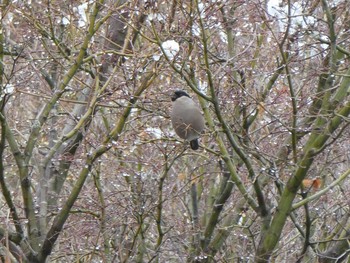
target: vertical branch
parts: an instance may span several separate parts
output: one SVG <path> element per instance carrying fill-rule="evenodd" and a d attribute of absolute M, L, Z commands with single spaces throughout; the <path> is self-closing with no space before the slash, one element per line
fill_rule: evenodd
<path fill-rule="evenodd" d="M 21 181 L 22 195 L 24 203 L 24 207 L 25 213 L 29 221 L 28 224 L 28 231 L 29 235 L 33 234 L 37 235 L 37 228 L 33 227 L 35 222 L 35 217 L 33 207 L 33 199 L 29 187 L 29 179 L 22 175 L 28 174 L 28 168 L 25 162 L 25 155 L 22 154 L 15 138 L 9 126 L 3 113 L 7 97 L 3 89 L 4 85 L 4 80 L 3 78 L 5 73 L 4 62 L 4 37 L 3 33 L 2 22 L 4 18 L 4 14 L 7 6 L 10 3 L 6 1 L 1 9 L 1 19 L 0 42 L 0 90 L 2 99 L 0 103 L 1 110 L 1 114 L 0 118 L 2 130 L 1 133 L 1 145 L 1 154 L 2 156 L 5 145 L 5 137 L 9 144 L 12 153 L 16 161 L 17 167 L 18 167 Z M 13 202 L 10 197 L 10 193 L 8 190 L 4 180 L 3 168 L 4 170 L 3 161 L 1 157 L 1 165 L 2 181 L 1 185 L 11 212 L 15 222 L 16 231 L 23 235 L 23 230 L 19 224 L 19 217 L 17 213 Z M 34 249 L 38 247 L 37 244 L 31 243 L 31 245 Z"/>
<path fill-rule="evenodd" d="M 201 245 L 202 249 L 206 251 L 209 244 L 211 240 L 213 233 L 218 222 L 218 220 L 224 205 L 231 194 L 234 184 L 230 179 L 230 172 L 224 170 L 223 173 L 223 177 L 218 195 L 213 205 L 210 217 L 209 218 L 203 235 L 204 237 L 203 241 Z"/>
<path fill-rule="evenodd" d="M 41 234 L 40 242 L 43 242 L 47 229 L 47 222 L 48 206 L 50 205 L 50 201 L 48 193 L 50 182 L 50 177 L 57 172 L 56 168 L 52 165 L 39 165 L 38 169 L 40 178 L 39 182 L 40 190 L 38 194 L 39 212 L 39 230 Z M 48 145 L 49 149 L 52 149 L 58 139 L 58 132 L 57 128 L 58 116 L 58 106 L 56 103 L 51 110 L 52 114 L 51 118 L 48 121 L 49 126 L 52 127 L 49 132 L 48 141 Z M 48 84 L 51 89 L 51 91 L 55 91 L 57 89 L 58 77 L 59 65 L 58 61 L 54 60 L 49 73 L 46 73 L 44 68 L 41 72 Z M 58 34 L 59 38 L 58 40 L 55 36 L 56 34 L 54 27 L 54 22 L 52 21 L 52 17 L 50 5 L 50 2 L 48 2 L 48 12 L 50 27 L 51 35 L 54 42 L 56 46 L 61 52 L 65 56 L 67 56 L 63 49 L 61 47 L 64 25 L 60 25 Z"/>
<path fill-rule="evenodd" d="M 330 44 L 330 49 L 329 53 L 327 57 L 326 64 L 328 68 L 328 72 L 320 75 L 319 88 L 318 86 L 319 94 L 321 97 L 316 99 L 313 111 L 315 112 L 315 109 L 319 110 L 320 112 L 314 122 L 313 132 L 311 133 L 310 138 L 316 138 L 318 135 L 318 129 L 324 129 L 324 126 L 328 120 L 323 116 L 327 116 L 332 112 L 330 111 L 338 105 L 335 103 L 332 105 L 330 100 L 332 91 L 332 87 L 334 82 L 335 74 L 338 67 L 337 56 L 337 44 L 336 46 L 337 37 L 335 33 L 334 24 L 334 17 L 331 10 L 328 5 L 327 1 L 322 0 L 322 7 L 324 12 L 327 19 L 327 23 L 329 32 Z M 310 149 L 310 144 L 306 144 L 306 149 Z M 338 101 L 340 99 L 336 96 Z"/>
<path fill-rule="evenodd" d="M 47 120 L 50 113 L 57 102 L 65 92 L 67 86 L 82 64 L 89 44 L 96 31 L 95 22 L 101 5 L 95 3 L 90 16 L 90 23 L 85 37 L 73 65 L 69 69 L 63 78 L 62 81 L 54 92 L 51 99 L 45 105 L 36 117 L 34 121 L 23 153 L 24 161 L 18 164 L 25 210 L 28 221 L 28 227 L 29 239 L 35 251 L 39 251 L 39 245 L 38 238 L 40 234 L 39 227 L 37 223 L 34 208 L 33 194 L 32 194 L 29 176 L 29 163 L 32 157 L 32 154 L 39 136 L 41 128 Z M 97 26 L 101 26 L 100 22 Z"/>
<path fill-rule="evenodd" d="M 235 207 L 234 212 L 230 213 L 223 221 L 221 227 L 220 227 L 210 243 L 207 249 L 212 257 L 214 257 L 217 252 L 222 246 L 231 233 L 234 228 L 242 215 L 241 215 L 243 208 L 244 210 L 245 201 L 244 199 L 240 199 Z"/>
<path fill-rule="evenodd" d="M 46 258 L 49 256 L 58 237 L 69 215 L 71 209 L 81 190 L 90 171 L 94 160 L 100 156 L 100 152 L 95 152 L 92 156 L 88 156 L 84 167 L 81 171 L 77 180 L 69 196 L 58 215 L 55 218 L 50 229 L 49 230 L 43 243 L 42 248 L 38 256 L 40 262 L 45 262 Z"/>
<path fill-rule="evenodd" d="M 5 126 L 4 116 L 1 114 L 0 120 L 1 126 L 0 150 L 0 184 L 1 190 L 7 205 L 8 206 L 10 210 L 10 214 L 14 222 L 16 232 L 22 236 L 24 235 L 24 232 L 20 223 L 20 219 L 15 205 L 11 196 L 11 191 L 9 190 L 5 181 L 4 168 L 3 156 L 5 147 L 6 139 L 6 131 L 8 128 L 6 124 Z"/>
<path fill-rule="evenodd" d="M 5 75 L 4 67 L 5 63 L 4 62 L 4 30 L 2 20 L 3 22 L 4 17 L 4 13 L 7 5 L 5 5 L 0 7 L 1 8 L 0 11 L 1 12 L 0 17 L 0 42 L 0 96 L 1 94 L 0 100 L 1 98 L 0 105 L 0 109 L 2 113 L 5 105 L 5 100 L 4 83 L 4 73 Z"/>
<path fill-rule="evenodd" d="M 84 184 L 87 177 L 91 170 L 93 164 L 98 158 L 109 150 L 112 146 L 112 141 L 117 142 L 119 139 L 120 135 L 124 129 L 127 120 L 135 104 L 143 92 L 151 83 L 155 77 L 155 72 L 152 71 L 144 77 L 138 89 L 128 103 L 116 125 L 106 137 L 100 147 L 97 148 L 92 154 L 87 156 L 85 162 L 84 168 L 82 169 L 74 186 L 70 194 L 65 202 L 63 207 L 55 218 L 50 229 L 47 234 L 40 253 L 38 257 L 42 261 L 46 259 L 51 252 L 56 241 L 69 215 L 69 213 L 79 194 Z"/>
<path fill-rule="evenodd" d="M 100 224 L 100 232 L 102 233 L 103 239 L 104 250 L 104 254 L 108 256 L 110 252 L 110 247 L 107 228 L 106 222 L 107 224 L 106 209 L 106 204 L 100 177 L 100 163 L 101 165 L 100 161 L 97 165 L 98 165 L 97 172 L 93 173 L 94 183 L 97 191 L 98 197 L 100 204 Z"/>
<path fill-rule="evenodd" d="M 31 132 L 29 136 L 27 144 L 24 153 L 26 158 L 25 160 L 27 164 L 30 159 L 41 128 L 46 121 L 50 112 L 54 106 L 61 97 L 66 90 L 65 89 L 71 80 L 77 72 L 83 63 L 90 42 L 93 36 L 98 28 L 97 25 L 101 27 L 101 23 L 95 24 L 98 13 L 101 6 L 98 4 L 94 4 L 94 7 L 92 11 L 89 19 L 90 23 L 86 34 L 77 56 L 76 56 L 74 64 L 71 66 L 63 78 L 57 89 L 53 93 L 52 97 L 39 113 L 34 121 Z"/>
<path fill-rule="evenodd" d="M 166 177 L 168 171 L 167 166 L 162 176 L 160 177 L 158 187 L 158 198 L 156 210 L 156 220 L 158 236 L 156 243 L 156 251 L 160 248 L 163 241 L 164 233 L 162 226 L 162 221 L 163 201 L 163 189 L 164 181 Z M 165 159 L 165 163 L 167 163 L 167 162 Z"/>
<path fill-rule="evenodd" d="M 288 44 L 287 49 L 287 51 L 284 50 L 284 45 L 289 36 L 289 33 L 292 21 L 291 14 L 291 5 L 290 0 L 288 0 L 288 12 L 287 16 L 288 20 L 285 32 L 284 31 L 284 36 L 282 40 L 278 45 L 282 58 L 284 70 L 285 70 L 287 78 L 291 101 L 292 107 L 292 126 L 290 130 L 291 134 L 292 151 L 294 163 L 297 163 L 298 159 L 297 158 L 297 133 L 296 129 L 297 121 L 297 103 L 296 96 L 292 81 L 288 63 L 289 63 L 289 51 L 288 51 L 290 48 Z"/>
<path fill-rule="evenodd" d="M 191 223 L 194 231 L 191 244 L 193 247 L 191 250 L 195 253 L 195 257 L 199 255 L 201 246 L 200 242 L 200 238 L 201 234 L 199 226 L 199 218 L 198 205 L 197 188 L 197 184 L 193 179 L 192 181 L 190 177 L 190 190 L 191 210 L 190 208 L 192 221 Z"/>
<path fill-rule="evenodd" d="M 157 239 L 155 248 L 156 254 L 154 257 L 156 260 L 156 262 L 159 262 L 158 252 L 161 247 L 165 233 L 163 228 L 162 226 L 163 224 L 162 219 L 163 213 L 163 209 L 164 197 L 163 199 L 164 191 L 164 182 L 167 176 L 169 171 L 177 159 L 182 156 L 183 152 L 182 152 L 170 162 L 167 161 L 169 161 L 169 157 L 167 153 L 164 153 L 164 169 L 162 175 L 159 180 L 158 189 L 158 199 L 156 209 L 156 215 L 155 219 L 157 227 L 158 237 Z"/>
<path fill-rule="evenodd" d="M 198 5 L 198 1 L 196 0 L 196 4 L 199 22 L 202 36 L 201 40 L 203 45 L 204 60 L 205 66 L 205 71 L 207 76 L 209 88 L 210 89 L 211 101 L 214 107 L 214 110 L 219 122 L 222 127 L 224 132 L 230 143 L 236 152 L 245 164 L 248 170 L 249 174 L 252 179 L 255 178 L 255 173 L 252 165 L 250 161 L 240 148 L 237 143 L 232 134 L 226 122 L 222 116 L 217 96 L 215 91 L 213 78 L 212 74 L 210 70 L 209 55 L 208 44 L 208 38 L 205 32 L 205 28 L 201 17 L 200 12 Z M 239 183 L 240 181 L 239 177 L 236 172 L 234 165 L 228 156 L 230 156 L 223 142 L 218 144 L 220 145 L 220 150 L 223 155 L 223 159 L 227 164 L 231 174 L 232 179 L 237 185 L 244 197 L 248 198 L 249 196 L 243 186 Z M 265 213 L 266 207 L 264 200 L 263 194 L 257 181 L 255 187 L 260 207 Z M 205 103 L 202 97 L 200 100 L 203 110 L 206 111 Z M 256 210 L 255 203 L 248 199 L 248 201 L 254 210 L 255 208 Z M 207 122 L 209 117 L 209 112 L 207 116 Z M 214 128 L 214 125 L 211 127 Z"/>
<path fill-rule="evenodd" d="M 75 117 L 73 121 L 70 119 L 64 127 L 60 139 L 51 149 L 43 161 L 43 165 L 46 167 L 54 155 L 69 156 L 74 156 L 76 151 L 82 140 L 83 136 L 81 128 L 86 128 L 90 125 L 91 118 L 97 109 L 94 104 L 96 104 L 99 98 L 98 96 L 107 89 L 110 82 L 119 68 L 119 64 L 112 62 L 119 59 L 114 56 L 110 57 L 106 55 L 102 56 L 102 63 L 98 70 L 94 80 L 90 79 L 88 83 L 96 88 L 85 87 L 78 96 L 78 99 L 88 103 L 82 105 L 76 104 L 71 114 Z M 126 29 L 124 20 L 120 19 L 118 12 L 112 15 L 112 11 L 109 11 L 106 16 L 97 21 L 93 31 L 97 31 L 104 21 L 105 22 L 109 17 L 110 19 L 108 23 L 111 28 L 109 28 L 107 38 L 104 44 L 105 49 L 119 50 L 125 41 Z M 55 195 L 59 194 L 68 173 L 72 158 L 63 158 L 56 169 L 62 173 L 60 174 L 52 174 L 50 180 L 50 188 Z M 55 204 L 57 200 L 54 196 L 50 196 L 48 201 L 51 206 Z M 125 1 L 117 1 L 116 6 L 122 5 Z M 65 147 L 61 147 L 63 143 L 67 143 Z M 113 68 L 109 73 L 110 67 Z M 123 15 L 127 16 L 128 12 Z M 75 123 L 78 118 L 79 122 Z M 106 76 L 110 73 L 110 77 Z M 94 105 L 92 108 L 89 106 Z"/>
<path fill-rule="evenodd" d="M 311 226 L 311 220 L 309 207 L 307 202 L 304 206 L 305 214 L 305 230 L 304 239 L 304 243 L 302 251 L 298 260 L 298 262 L 303 262 L 300 260 L 302 260 L 306 253 L 308 248 L 310 245 Z M 308 192 L 303 192 L 302 194 L 302 198 L 305 199 L 307 196 Z"/>
<path fill-rule="evenodd" d="M 3 195 L 8 206 L 10 210 L 10 216 L 12 217 L 17 233 L 23 236 L 24 232 L 20 224 L 19 215 L 17 211 L 16 207 L 11 196 L 11 192 L 8 187 L 5 181 L 4 164 L 4 152 L 6 145 L 6 132 L 12 132 L 6 130 L 10 127 L 7 126 L 4 110 L 7 98 L 4 88 L 5 85 L 4 80 L 5 73 L 4 50 L 4 30 L 2 22 L 4 18 L 4 13 L 6 12 L 9 2 L 5 0 L 0 9 L 1 13 L 0 32 L 0 122 L 1 126 L 0 149 L 0 185 Z"/>
<path fill-rule="evenodd" d="M 313 162 L 315 156 L 320 153 L 324 149 L 323 147 L 329 138 L 334 132 L 345 120 L 350 113 L 350 102 L 349 102 L 335 114 L 337 115 L 329 120 L 328 124 L 324 131 L 315 138 L 311 136 L 306 144 L 306 145 L 310 145 L 303 156 L 298 163 L 298 168 L 292 177 L 289 179 L 283 192 L 271 224 L 265 237 L 261 240 L 255 258 L 255 262 L 259 262 L 263 263 L 268 262 L 272 254 L 274 248 L 278 242 L 287 218 L 291 210 L 294 199 L 302 181 L 305 178 L 310 167 Z"/>

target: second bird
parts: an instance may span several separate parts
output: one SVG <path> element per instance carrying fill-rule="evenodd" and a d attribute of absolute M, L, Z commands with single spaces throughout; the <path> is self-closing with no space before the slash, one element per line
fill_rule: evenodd
<path fill-rule="evenodd" d="M 181 138 L 186 140 L 190 142 L 190 145 L 193 150 L 197 150 L 199 147 L 198 139 L 201 133 L 205 127 L 205 122 L 203 117 L 199 108 L 190 97 L 187 93 L 181 90 L 179 90 L 174 92 L 174 94 L 172 97 L 173 105 L 172 109 L 171 116 L 172 125 L 177 135 Z"/>

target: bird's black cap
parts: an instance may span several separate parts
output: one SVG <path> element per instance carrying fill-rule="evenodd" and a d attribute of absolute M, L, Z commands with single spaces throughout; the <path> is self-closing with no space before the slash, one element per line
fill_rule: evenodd
<path fill-rule="evenodd" d="M 177 92 L 176 90 L 171 98 L 172 101 L 174 101 L 179 98 L 183 96 L 186 96 L 190 98 L 190 97 L 186 92 L 181 90 L 177 90 Z"/>

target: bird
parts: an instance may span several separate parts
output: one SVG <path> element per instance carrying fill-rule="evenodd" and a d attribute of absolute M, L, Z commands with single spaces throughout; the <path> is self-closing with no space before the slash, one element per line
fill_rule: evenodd
<path fill-rule="evenodd" d="M 173 103 L 172 107 L 171 116 L 171 120 L 173 128 L 178 136 L 183 139 L 190 142 L 191 149 L 198 150 L 199 146 L 198 139 L 205 127 L 205 123 L 204 118 L 199 108 L 196 104 L 185 91 L 181 90 L 176 90 L 172 96 L 171 99 Z"/>

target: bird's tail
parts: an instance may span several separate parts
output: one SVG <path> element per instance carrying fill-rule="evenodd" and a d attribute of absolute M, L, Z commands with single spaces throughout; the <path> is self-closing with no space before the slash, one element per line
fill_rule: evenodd
<path fill-rule="evenodd" d="M 198 139 L 193 139 L 195 140 L 191 140 L 190 143 L 191 149 L 196 150 L 200 149 L 199 148 L 199 146 Z"/>

